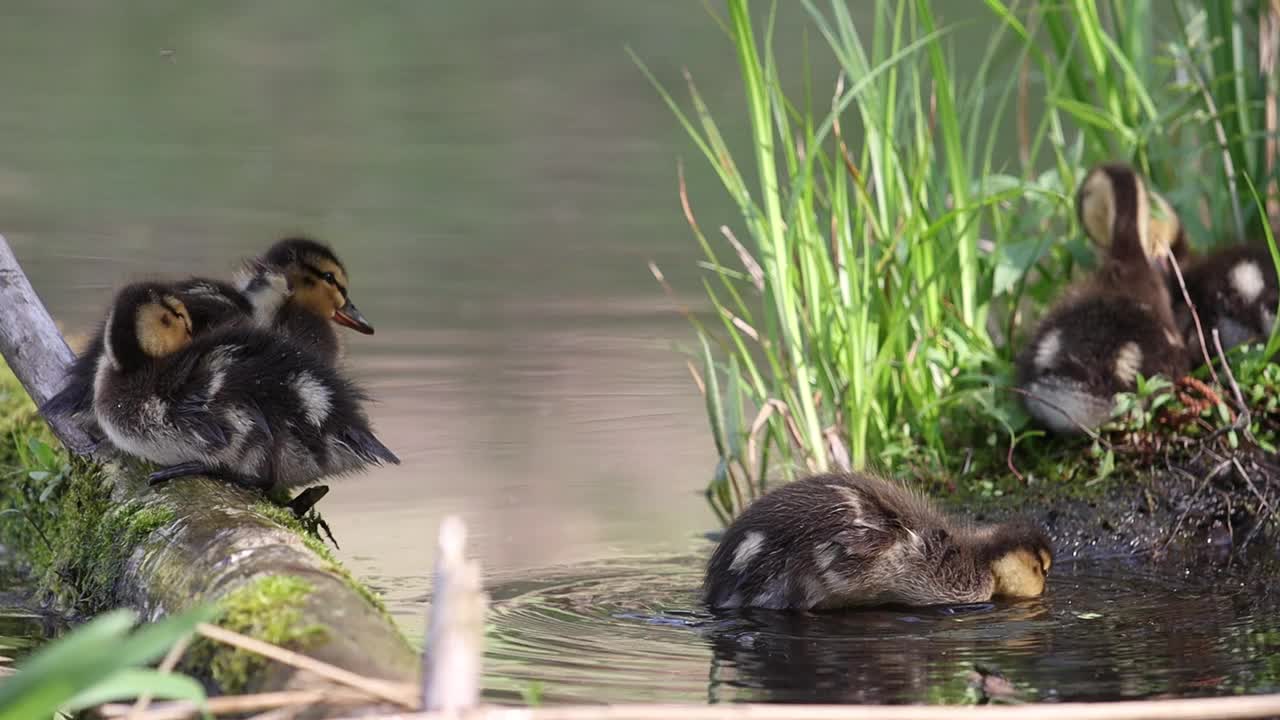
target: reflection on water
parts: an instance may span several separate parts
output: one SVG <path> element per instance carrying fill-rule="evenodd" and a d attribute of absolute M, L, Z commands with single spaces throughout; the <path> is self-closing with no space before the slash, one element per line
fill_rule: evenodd
<path fill-rule="evenodd" d="M 686 556 L 667 560 L 619 561 L 567 569 L 534 581 L 516 581 L 497 587 L 488 665 L 488 694 L 497 701 L 519 701 L 521 690 L 538 682 L 547 701 L 818 702 L 898 704 L 972 702 L 969 678 L 976 666 L 1001 671 L 1026 701 L 1084 701 L 1265 692 L 1280 689 L 1280 600 L 1256 587 L 1202 588 L 1134 574 L 1132 567 L 1056 565 L 1046 596 L 1034 601 L 941 608 L 795 614 L 755 611 L 711 614 L 699 604 L 696 589 L 701 578 L 702 558 Z"/>
<path fill-rule="evenodd" d="M 38 614 L 27 609 L 32 600 L 26 590 L 26 580 L 9 565 L 10 560 L 5 549 L 0 546 L 0 680 L 12 673 L 14 661 L 20 661 L 46 639 L 56 636 L 63 630 L 64 624 L 59 618 Z"/>
<path fill-rule="evenodd" d="M 53 636 L 57 629 L 48 618 L 32 613 L 19 607 L 10 607 L 0 604 L 0 679 L 11 673 L 14 661 L 19 661 L 47 638 Z"/>

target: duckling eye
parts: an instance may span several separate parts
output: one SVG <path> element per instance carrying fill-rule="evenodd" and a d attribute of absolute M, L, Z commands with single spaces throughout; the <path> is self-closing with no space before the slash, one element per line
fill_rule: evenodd
<path fill-rule="evenodd" d="M 172 323 L 170 316 L 166 315 L 162 317 L 161 323 L 166 327 L 171 327 Z"/>
<path fill-rule="evenodd" d="M 336 279 L 335 275 L 331 272 L 324 272 L 321 276 L 325 281 L 332 285 L 336 285 Z"/>

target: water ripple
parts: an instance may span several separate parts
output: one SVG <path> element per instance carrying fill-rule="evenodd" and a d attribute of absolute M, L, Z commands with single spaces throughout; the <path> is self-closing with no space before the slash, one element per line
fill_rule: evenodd
<path fill-rule="evenodd" d="M 1003 672 L 1025 700 L 1051 701 L 1226 694 L 1277 689 L 1280 618 L 1276 602 L 1242 588 L 1199 588 L 1117 566 L 1059 566 L 1044 599 L 1014 603 L 984 603 L 952 607 L 799 614 L 752 611 L 713 614 L 698 602 L 702 560 L 693 556 L 642 560 L 623 560 L 564 568 L 496 585 L 486 666 L 489 698 L 516 703 L 533 688 L 548 702 L 727 702 L 750 701 L 895 703 L 962 703 L 977 700 L 969 682 L 976 667 Z"/>

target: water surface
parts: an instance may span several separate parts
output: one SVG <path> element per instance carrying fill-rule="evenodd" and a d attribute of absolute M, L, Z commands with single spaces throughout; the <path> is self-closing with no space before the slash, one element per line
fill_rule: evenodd
<path fill-rule="evenodd" d="M 697 600 L 703 555 L 618 561 L 568 568 L 501 585 L 493 591 L 496 604 L 488 663 L 488 693 L 496 700 L 517 701 L 534 686 L 548 702 L 631 702 L 971 703 L 981 699 L 971 682 L 976 668 L 1001 674 L 1016 688 L 1015 700 L 1049 702 L 1221 695 L 1280 690 L 1280 598 L 1256 586 L 1197 587 L 1193 582 L 1147 575 L 1132 566 L 1087 563 L 1055 565 L 1045 596 L 1035 600 L 920 609 L 885 609 L 796 614 L 765 611 L 708 612 Z"/>

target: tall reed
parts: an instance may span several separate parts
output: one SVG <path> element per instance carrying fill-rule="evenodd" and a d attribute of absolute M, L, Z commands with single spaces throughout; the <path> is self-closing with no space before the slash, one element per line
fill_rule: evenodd
<path fill-rule="evenodd" d="M 728 26 L 739 61 L 751 130 L 749 148 L 732 150 L 689 76 L 689 111 L 648 75 L 740 208 L 739 219 L 717 219 L 722 239 L 706 234 L 680 181 L 686 216 L 705 257 L 704 288 L 714 313 L 710 323 L 691 315 L 701 342 L 699 378 L 719 459 L 706 496 L 723 522 L 774 481 L 807 471 L 913 462 L 953 471 L 976 451 L 1021 438 L 1027 424 L 1009 387 L 1017 340 L 1089 255 L 1071 221 L 1070 194 L 1087 164 L 1106 159 L 1130 159 L 1150 174 L 1202 237 L 1230 222 L 1232 238 L 1262 226 L 1246 181 L 1268 188 L 1274 174 L 1274 147 L 1261 130 L 1275 126 L 1273 73 L 1258 73 L 1258 52 L 1243 38 L 1275 31 L 1267 7 L 1249 16 L 1231 13 L 1228 0 L 1197 4 L 1077 0 L 1010 3 L 986 0 L 995 32 L 972 72 L 958 73 L 952 29 L 939 21 L 929 0 L 875 0 L 869 23 L 858 27 L 845 2 L 802 0 L 809 19 L 842 70 L 829 81 L 831 104 L 818 114 L 787 96 L 773 46 L 776 5 L 762 22 L 754 22 L 747 0 L 728 0 Z M 749 163 L 755 167 L 754 184 L 740 168 Z M 1016 130 L 1016 159 L 1005 139 Z"/>

